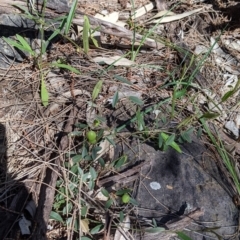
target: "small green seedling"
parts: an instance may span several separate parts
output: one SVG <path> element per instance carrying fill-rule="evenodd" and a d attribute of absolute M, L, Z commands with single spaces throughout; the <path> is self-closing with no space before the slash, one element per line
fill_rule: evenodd
<path fill-rule="evenodd" d="M 101 91 L 103 82 L 102 80 L 99 80 L 95 86 L 92 93 L 92 101 L 96 101 L 95 100 L 98 96 Z"/>
<path fill-rule="evenodd" d="M 100 28 L 98 27 L 95 29 L 91 30 L 91 28 L 89 20 L 87 16 L 84 16 L 83 33 L 83 44 L 84 52 L 87 54 L 89 50 L 89 38 L 91 39 L 95 47 L 98 47 L 98 43 L 96 39 L 93 36 L 94 32 L 98 30 Z"/>
<path fill-rule="evenodd" d="M 34 62 L 37 67 L 40 71 L 40 78 L 41 80 L 40 93 L 42 104 L 46 107 L 49 101 L 49 96 L 46 84 L 45 83 L 45 78 L 48 72 L 48 71 L 44 69 L 43 56 L 46 52 L 49 44 L 51 40 L 61 33 L 65 26 L 65 35 L 68 34 L 71 27 L 78 1 L 74 0 L 70 12 L 65 16 L 60 18 L 52 19 L 53 22 L 57 21 L 62 20 L 60 26 L 56 29 L 54 31 L 49 38 L 45 40 L 45 31 L 49 27 L 45 18 L 45 11 L 47 4 L 47 0 L 44 0 L 41 14 L 38 13 L 36 9 L 32 6 L 33 13 L 30 13 L 26 8 L 19 5 L 13 5 L 24 12 L 26 17 L 34 21 L 37 25 L 39 29 L 40 35 L 41 44 L 40 49 L 40 53 L 32 48 L 28 41 L 21 36 L 17 34 L 16 37 L 16 41 L 9 38 L 2 38 L 10 45 L 16 48 L 24 53 L 29 53 L 30 57 L 34 58 Z M 66 69 L 74 73 L 79 74 L 80 72 L 76 69 L 66 64 L 55 62 L 48 65 L 51 67 L 56 67 Z M 69 38 L 65 36 L 67 39 Z"/>
<path fill-rule="evenodd" d="M 169 135 L 165 133 L 163 133 L 163 132 L 159 134 L 158 139 L 159 142 L 158 143 L 160 149 L 162 146 L 162 144 L 165 150 L 167 146 L 170 146 L 176 150 L 177 152 L 182 153 L 182 151 L 179 145 L 174 141 L 175 137 L 175 135 Z"/>

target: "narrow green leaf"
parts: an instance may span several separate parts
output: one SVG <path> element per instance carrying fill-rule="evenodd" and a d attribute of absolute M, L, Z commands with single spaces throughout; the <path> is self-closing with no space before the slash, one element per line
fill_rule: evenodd
<path fill-rule="evenodd" d="M 73 67 L 67 64 L 63 64 L 55 62 L 54 61 L 51 65 L 55 67 L 66 69 L 74 73 L 79 74 L 80 74 L 80 71 Z"/>
<path fill-rule="evenodd" d="M 180 98 L 185 95 L 186 95 L 187 90 L 185 89 L 184 89 L 174 92 L 174 98 L 176 99 Z"/>
<path fill-rule="evenodd" d="M 167 142 L 167 140 L 169 137 L 169 135 L 165 133 L 164 134 L 162 131 L 161 136 L 165 142 L 166 140 Z"/>
<path fill-rule="evenodd" d="M 82 157 L 85 158 L 88 154 L 88 150 L 85 145 L 84 147 L 83 145 L 82 150 Z"/>
<path fill-rule="evenodd" d="M 47 49 L 49 42 L 45 41 L 43 41 L 42 44 L 41 48 L 42 48 L 41 52 L 44 53 L 48 50 Z"/>
<path fill-rule="evenodd" d="M 15 7 L 20 9 L 21 10 L 26 14 L 31 15 L 26 7 L 16 4 L 13 4 L 14 7 L 15 5 Z"/>
<path fill-rule="evenodd" d="M 190 135 L 193 133 L 194 129 L 194 127 L 190 127 L 190 128 L 186 130 L 186 132 L 189 136 Z"/>
<path fill-rule="evenodd" d="M 158 138 L 158 146 L 160 149 L 163 145 L 163 138 L 161 134 L 162 133 L 159 133 Z"/>
<path fill-rule="evenodd" d="M 75 219 L 74 224 L 74 229 L 76 233 L 79 229 L 79 219 Z"/>
<path fill-rule="evenodd" d="M 109 195 L 108 191 L 104 188 L 103 189 L 102 187 L 101 192 L 105 197 L 109 197 Z"/>
<path fill-rule="evenodd" d="M 107 136 L 105 137 L 108 142 L 113 146 L 116 147 L 116 145 L 111 136 Z"/>
<path fill-rule="evenodd" d="M 173 133 L 172 135 L 170 135 L 167 139 L 165 143 L 166 145 L 170 145 L 170 147 L 173 142 L 174 142 L 175 136 Z"/>
<path fill-rule="evenodd" d="M 66 214 L 72 211 L 72 204 L 69 200 L 69 203 L 68 201 L 65 207 L 64 206 L 62 213 L 64 215 L 68 215 Z"/>
<path fill-rule="evenodd" d="M 157 227 L 157 223 L 154 217 L 152 220 L 154 227 L 154 228 Z"/>
<path fill-rule="evenodd" d="M 127 157 L 124 155 L 121 157 L 120 158 L 118 161 L 117 160 L 114 166 L 116 168 L 120 168 L 123 164 L 124 166 L 125 161 L 126 163 Z"/>
<path fill-rule="evenodd" d="M 112 106 L 114 109 L 117 103 L 119 98 L 118 91 L 116 91 L 113 97 Z"/>
<path fill-rule="evenodd" d="M 72 137 L 81 136 L 82 136 L 83 132 L 82 134 L 82 131 L 73 131 L 69 133 L 68 136 Z"/>
<path fill-rule="evenodd" d="M 200 138 L 202 135 L 203 130 L 200 126 L 197 132 L 197 138 Z"/>
<path fill-rule="evenodd" d="M 28 18 L 29 19 L 31 19 L 35 21 L 36 19 L 36 18 L 33 14 L 29 12 L 27 8 L 23 6 L 17 4 L 13 4 L 13 6 L 23 11 L 24 12 L 24 16 Z"/>
<path fill-rule="evenodd" d="M 222 102 L 226 101 L 227 99 L 236 93 L 239 89 L 240 83 L 240 79 L 238 79 L 238 81 L 232 90 L 228 91 L 222 98 Z"/>
<path fill-rule="evenodd" d="M 82 128 L 83 129 L 88 127 L 88 125 L 87 124 L 77 123 L 74 125 L 78 128 Z"/>
<path fill-rule="evenodd" d="M 194 130 L 194 129 L 192 126 L 191 128 L 181 133 L 181 138 L 182 136 L 183 140 L 189 143 L 193 142 L 192 141 L 191 136 Z"/>
<path fill-rule="evenodd" d="M 178 144 L 176 142 L 172 142 L 170 145 L 171 147 L 177 151 L 177 152 L 182 153 L 182 151 Z"/>
<path fill-rule="evenodd" d="M 93 190 L 95 185 L 95 181 L 91 179 L 88 183 L 88 186 L 90 190 Z"/>
<path fill-rule="evenodd" d="M 98 42 L 94 37 L 91 37 L 91 39 L 95 47 L 99 47 Z"/>
<path fill-rule="evenodd" d="M 56 220 L 57 221 L 63 223 L 63 219 L 62 218 L 57 212 L 51 211 L 50 215 L 50 219 Z"/>
<path fill-rule="evenodd" d="M 137 206 L 138 204 L 138 203 L 134 198 L 130 198 L 130 201 L 129 202 L 134 205 Z"/>
<path fill-rule="evenodd" d="M 103 167 L 104 169 L 105 165 L 105 162 L 103 158 L 99 158 L 98 161 L 100 163 L 101 167 Z"/>
<path fill-rule="evenodd" d="M 219 113 L 208 112 L 204 113 L 201 117 L 201 118 L 210 119 L 214 119 L 220 116 L 220 114 Z"/>
<path fill-rule="evenodd" d="M 58 23 L 61 21 L 62 21 L 59 27 L 57 28 L 60 29 L 62 30 L 65 24 L 64 21 L 65 20 L 67 19 L 67 16 L 65 15 L 58 17 L 52 19 L 51 22 Z"/>
<path fill-rule="evenodd" d="M 102 88 L 102 85 L 103 81 L 101 80 L 99 80 L 95 86 L 92 94 L 92 100 L 94 101 L 98 96 Z"/>
<path fill-rule="evenodd" d="M 121 196 L 125 194 L 126 193 L 130 193 L 131 191 L 132 190 L 125 188 L 127 189 L 121 189 L 116 192 L 117 197 L 118 196 Z"/>
<path fill-rule="evenodd" d="M 89 20 L 87 16 L 84 16 L 83 34 L 83 44 L 84 52 L 87 54 L 89 50 L 89 35 L 90 25 Z"/>
<path fill-rule="evenodd" d="M 47 89 L 43 78 L 41 81 L 41 100 L 44 107 L 45 105 L 45 108 L 48 104 L 49 97 Z"/>
<path fill-rule="evenodd" d="M 136 119 L 138 127 L 139 132 L 140 131 L 143 131 L 145 127 L 145 123 L 143 118 L 143 114 L 139 109 L 136 113 Z"/>
<path fill-rule="evenodd" d="M 93 160 L 91 155 L 86 155 L 84 159 L 86 161 L 92 161 Z"/>
<path fill-rule="evenodd" d="M 103 226 L 103 224 L 100 224 L 96 226 L 92 229 L 91 229 L 90 233 L 93 234 L 94 234 L 98 233 Z"/>
<path fill-rule="evenodd" d="M 165 231 L 165 228 L 159 227 L 155 227 L 153 228 L 149 228 L 145 229 L 145 232 L 152 233 L 159 233 Z"/>
<path fill-rule="evenodd" d="M 30 46 L 26 40 L 21 36 L 17 34 L 16 35 L 16 36 L 18 40 L 22 45 L 22 46 L 28 50 L 28 52 L 33 52 L 32 48 Z"/>
<path fill-rule="evenodd" d="M 228 91 L 227 94 L 226 92 L 222 98 L 222 102 L 226 101 L 227 99 L 233 95 L 234 95 L 235 91 L 231 90 L 232 91 Z"/>
<path fill-rule="evenodd" d="M 121 76 L 117 75 L 114 75 L 114 79 L 115 78 L 119 81 L 123 83 L 125 83 L 129 85 L 132 85 L 132 83 L 125 78 Z"/>
<path fill-rule="evenodd" d="M 144 102 L 142 100 L 135 96 L 129 96 L 129 99 L 135 104 L 139 105 L 140 106 L 144 104 Z"/>
<path fill-rule="evenodd" d="M 97 140 L 99 140 L 103 137 L 104 131 L 104 129 L 100 129 L 97 134 Z"/>
<path fill-rule="evenodd" d="M 123 222 L 124 218 L 124 214 L 121 210 L 119 213 L 119 218 L 120 222 Z"/>
<path fill-rule="evenodd" d="M 78 174 L 81 176 L 84 174 L 82 169 L 79 167 L 78 168 Z"/>
<path fill-rule="evenodd" d="M 191 238 L 186 235 L 182 232 L 177 232 L 178 237 L 182 240 L 193 240 Z"/>
<path fill-rule="evenodd" d="M 82 155 L 76 155 L 72 157 L 72 161 L 75 163 L 77 163 L 81 161 L 82 159 L 83 161 Z"/>
<path fill-rule="evenodd" d="M 98 153 L 102 148 L 98 146 L 94 146 L 92 149 L 92 158 L 93 160 L 97 158 L 98 154 Z"/>
<path fill-rule="evenodd" d="M 4 37 L 2 38 L 10 45 L 17 48 L 18 49 L 24 52 L 27 52 L 32 55 L 36 54 L 31 50 L 30 52 L 29 49 L 23 46 L 17 42 L 10 39 L 8 39 Z"/>
<path fill-rule="evenodd" d="M 75 164 L 71 167 L 70 172 L 71 172 L 75 174 L 79 173 L 78 172 L 78 166 L 79 165 Z M 71 184 L 71 188 L 72 187 L 74 188 L 70 190 L 73 190 L 75 187 L 75 185 L 73 184 Z"/>
<path fill-rule="evenodd" d="M 61 30 L 59 26 L 59 29 L 56 29 L 45 42 L 43 42 L 42 52 L 45 53 L 50 42 L 53 38 L 60 34 Z"/>
<path fill-rule="evenodd" d="M 161 120 L 163 124 L 166 124 L 167 123 L 167 119 L 166 116 L 161 116 Z"/>
<path fill-rule="evenodd" d="M 92 167 L 90 167 L 90 173 L 92 177 L 93 181 L 94 180 L 97 178 L 97 174 L 94 168 Z"/>
<path fill-rule="evenodd" d="M 113 203 L 113 201 L 114 200 L 110 199 L 105 203 L 105 207 L 106 209 L 110 208 Z"/>
<path fill-rule="evenodd" d="M 186 142 L 191 143 L 192 141 L 191 137 L 186 133 L 184 132 L 185 133 L 181 134 L 181 138 Z"/>
<path fill-rule="evenodd" d="M 182 151 L 178 144 L 174 141 L 173 141 L 175 137 L 176 136 L 172 135 L 170 136 L 165 133 L 161 133 L 161 136 L 165 142 L 163 150 L 165 151 L 167 150 L 167 146 L 170 146 L 176 150 L 177 152 L 182 153 Z"/>
<path fill-rule="evenodd" d="M 97 27 L 93 29 L 90 29 L 90 33 L 91 35 L 95 33 L 95 32 L 100 30 L 100 26 Z"/>
<path fill-rule="evenodd" d="M 82 181 L 85 182 L 86 182 L 89 176 L 89 173 L 86 173 L 82 175 Z"/>
<path fill-rule="evenodd" d="M 74 17 L 78 1 L 79 0 L 74 0 L 74 2 L 73 2 L 69 13 L 68 14 L 67 20 L 65 28 L 65 34 L 67 35 L 69 32 L 71 27 L 72 21 Z"/>
<path fill-rule="evenodd" d="M 47 40 L 49 42 L 58 35 L 59 35 L 61 31 L 60 27 L 59 29 L 56 29 L 50 36 Z"/>
<path fill-rule="evenodd" d="M 86 217 L 88 208 L 87 208 L 86 204 L 85 206 L 82 206 L 81 209 L 81 215 L 82 217 Z"/>

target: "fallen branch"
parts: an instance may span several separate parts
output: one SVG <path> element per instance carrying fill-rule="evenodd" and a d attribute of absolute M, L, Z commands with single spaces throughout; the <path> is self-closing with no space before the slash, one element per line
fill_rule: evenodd
<path fill-rule="evenodd" d="M 99 28 L 98 32 L 99 31 L 103 33 L 112 35 L 128 39 L 132 41 L 133 39 L 146 46 L 153 48 L 157 48 L 159 49 L 164 47 L 165 45 L 152 39 L 148 38 L 144 39 L 145 37 L 139 34 L 135 33 L 135 34 L 131 31 L 123 27 L 118 26 L 109 22 L 103 20 L 97 19 L 91 16 L 88 16 L 91 28 Z M 0 14 L 21 14 L 21 10 L 16 7 L 20 6 L 30 10 L 28 11 L 31 12 L 32 5 L 20 0 L 18 1 L 10 0 L 8 1 L 0 0 Z M 60 2 L 60 1 L 53 0 L 48 2 L 45 10 L 45 14 L 46 18 L 53 19 L 61 16 L 68 13 L 70 9 L 67 5 Z M 74 20 L 73 18 L 73 23 L 79 26 L 83 27 L 84 21 L 84 15 L 87 14 L 77 11 Z M 41 12 L 42 1 L 38 1 L 38 4 L 34 5 L 34 8 L 39 12 Z"/>
<path fill-rule="evenodd" d="M 189 226 L 192 222 L 198 220 L 200 216 L 201 216 L 204 214 L 204 210 L 199 208 L 194 210 L 190 213 L 188 215 L 182 216 L 177 220 L 167 223 L 166 225 L 168 229 L 168 230 L 162 232 L 154 233 L 149 233 L 145 232 L 141 239 L 146 240 L 160 240 L 158 239 L 165 240 L 169 240 L 173 237 L 175 237 L 178 235 L 174 232 L 182 231 L 185 228 Z M 139 239 L 140 237 L 141 236 L 137 236 L 136 239 Z"/>

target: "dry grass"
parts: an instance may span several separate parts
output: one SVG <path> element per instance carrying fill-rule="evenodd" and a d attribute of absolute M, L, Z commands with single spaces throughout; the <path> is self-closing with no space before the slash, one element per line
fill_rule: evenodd
<path fill-rule="evenodd" d="M 85 141 L 84 137 L 76 138 L 67 137 L 70 132 L 78 130 L 75 126 L 76 123 L 87 123 L 88 101 L 91 101 L 91 94 L 96 83 L 101 79 L 103 80 L 103 88 L 95 103 L 97 115 L 105 117 L 108 121 L 101 125 L 101 129 L 108 130 L 118 127 L 123 113 L 125 120 L 131 119 L 137 110 L 128 102 L 120 101 L 118 109 L 114 110 L 109 106 L 108 99 L 112 97 L 116 91 L 131 92 L 138 92 L 145 102 L 145 107 L 150 106 L 167 98 L 173 96 L 173 86 L 167 84 L 183 78 L 189 74 L 183 75 L 184 69 L 191 66 L 184 66 L 184 61 L 178 57 L 178 52 L 171 47 L 167 47 L 158 51 L 151 49 L 142 49 L 136 57 L 136 67 L 111 67 L 97 64 L 92 61 L 95 56 L 104 56 L 121 55 L 132 50 L 119 47 L 122 43 L 122 39 L 106 36 L 108 48 L 103 44 L 101 49 L 92 48 L 87 55 L 77 51 L 70 43 L 55 43 L 50 51 L 47 61 L 51 62 L 60 58 L 81 71 L 81 76 L 56 69 L 49 72 L 46 79 L 47 88 L 50 95 L 50 99 L 48 108 L 42 107 L 39 95 L 39 71 L 35 68 L 31 60 L 18 64 L 12 63 L 9 69 L 1 69 L 1 91 L 0 122 L 5 125 L 7 144 L 7 155 L 2 161 L 1 183 L 0 187 L 2 207 L 9 209 L 9 205 L 23 183 L 36 204 L 40 206 L 42 186 L 47 186 L 49 195 L 48 210 L 52 207 L 54 191 L 59 192 L 59 187 L 55 187 L 56 179 L 63 181 L 61 187 L 68 189 L 65 195 L 66 202 L 72 204 L 70 215 L 72 216 L 71 223 L 63 229 L 63 235 L 69 239 L 73 239 L 74 234 L 73 227 L 75 218 L 78 218 L 82 207 L 79 203 L 84 199 L 90 204 L 99 207 L 100 215 L 91 217 L 100 221 L 99 217 L 104 215 L 104 207 L 87 193 L 87 186 L 83 185 L 79 186 L 79 195 L 74 195 L 68 187 L 72 180 L 68 172 L 73 164 L 71 160 L 66 154 L 78 151 Z M 217 37 L 221 30 L 207 32 L 208 27 L 212 28 L 226 21 L 221 14 L 209 8 L 209 11 L 177 22 L 165 24 L 165 29 L 161 24 L 155 32 L 161 32 L 161 38 L 170 39 L 176 34 L 176 30 L 184 30 L 184 43 L 193 51 L 196 46 L 200 44 L 209 48 L 209 35 Z M 224 72 L 215 62 L 216 57 L 211 53 L 201 66 L 201 73 L 210 84 L 208 90 L 216 94 L 214 99 L 218 104 L 221 100 L 220 92 L 223 85 L 222 76 Z M 205 109 L 197 103 L 202 92 L 191 89 L 185 97 L 177 102 L 173 118 L 179 123 L 190 116 L 195 114 L 195 108 Z M 239 98 L 228 100 L 222 107 L 222 116 L 234 114 L 228 110 L 234 108 Z M 103 5 L 93 4 L 81 5 L 81 10 L 85 10 L 89 13 L 99 11 L 98 7 Z M 54 239 L 54 235 L 62 235 L 61 226 L 56 222 L 53 230 L 49 232 L 49 239 Z M 116 80 L 115 75 L 119 75 L 134 84 L 129 86 Z M 180 12 L 190 8 L 188 4 L 183 3 L 174 10 Z M 51 169 L 56 178 L 46 181 L 47 169 Z M 82 163 L 81 168 L 85 169 L 89 168 L 89 163 Z M 194 126 L 198 126 L 197 118 L 190 123 Z M 95 169 L 101 170 L 100 164 L 94 164 Z M 134 208 L 124 211 L 135 213 Z M 239 114 L 238 107 L 233 113 Z M 47 221 L 47 216 L 43 215 L 43 220 Z M 171 104 L 167 105 L 171 110 Z M 109 229 L 105 229 L 105 235 Z M 29 197 L 24 195 L 25 200 Z M 12 206 L 17 213 L 16 207 Z M 115 214 L 111 209 L 111 214 Z"/>

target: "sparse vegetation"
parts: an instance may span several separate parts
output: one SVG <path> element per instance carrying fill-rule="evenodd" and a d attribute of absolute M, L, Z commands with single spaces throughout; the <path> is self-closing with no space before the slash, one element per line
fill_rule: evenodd
<path fill-rule="evenodd" d="M 138 202 L 135 198 L 134 187 L 129 184 L 120 184 L 116 187 L 112 188 L 99 183 L 103 179 L 110 177 L 109 173 L 125 176 L 122 170 L 126 170 L 130 162 L 128 156 L 123 152 L 117 156 L 114 151 L 121 141 L 136 139 L 142 143 L 150 142 L 155 148 L 164 151 L 171 149 L 182 155 L 181 144 L 191 144 L 193 135 L 207 139 L 219 154 L 234 187 L 240 196 L 240 179 L 231 155 L 226 149 L 220 135 L 214 136 L 207 122 L 218 120 L 226 114 L 220 105 L 227 102 L 239 92 L 240 80 L 218 99 L 212 97 L 213 90 L 210 85 L 208 90 L 198 80 L 195 84 L 195 79 L 211 54 L 217 41 L 213 43 L 202 57 L 197 59 L 193 54 L 186 60 L 189 51 L 160 37 L 156 33 L 162 20 L 172 12 L 177 5 L 160 15 L 156 24 L 145 26 L 144 30 L 129 18 L 127 22 L 133 31 L 133 38 L 128 44 L 129 49 L 120 56 L 116 55 L 114 59 L 110 59 L 107 52 L 104 61 L 95 60 L 102 50 L 93 34 L 102 28 L 92 27 L 89 16 L 83 16 L 83 27 L 76 39 L 71 39 L 70 32 L 77 8 L 77 0 L 72 3 L 69 13 L 61 18 L 53 19 L 54 26 L 47 21 L 45 15 L 47 0 L 43 0 L 42 13 L 33 8 L 31 10 L 18 6 L 27 18 L 32 20 L 37 24 L 40 35 L 39 48 L 33 48 L 28 40 L 20 34 L 15 35 L 14 39 L 3 37 L 6 42 L 17 50 L 25 54 L 29 62 L 37 72 L 40 84 L 41 108 L 43 128 L 50 133 L 44 132 L 44 138 L 38 144 L 46 149 L 53 149 L 54 156 L 49 161 L 49 168 L 53 168 L 58 164 L 58 177 L 55 188 L 55 195 L 50 218 L 57 227 L 62 226 L 68 239 L 99 239 L 119 232 L 124 236 L 128 236 L 130 230 L 139 231 L 140 224 L 133 213 L 133 209 L 138 206 Z M 167 49 L 165 53 L 169 59 L 167 65 L 162 60 L 162 65 L 146 60 L 142 48 L 146 40 L 151 37 L 157 42 L 165 45 Z M 49 45 L 56 37 L 60 37 L 76 55 L 84 61 L 71 60 L 67 61 L 68 56 L 46 59 Z M 65 96 L 66 87 L 64 82 L 54 89 L 49 82 L 48 75 L 54 69 L 67 74 L 69 85 L 69 95 Z M 147 225 L 145 232 L 156 233 L 167 231 L 153 219 L 153 223 Z M 184 55 L 179 67 L 174 61 L 172 55 L 182 51 Z M 140 75 L 150 71 L 156 82 L 152 83 Z M 186 240 L 190 239 L 184 232 L 174 231 L 180 239 Z M 129 114 L 123 121 L 114 114 L 120 109 L 120 114 Z M 45 31 L 51 27 L 52 34 L 45 40 Z M 58 121 L 58 116 L 62 111 L 65 115 L 59 121 L 57 126 L 51 124 Z M 91 53 L 91 43 L 99 51 L 95 55 Z M 130 221 L 126 220 L 132 214 L 132 227 L 123 224 Z M 140 43 L 137 39 L 137 34 L 145 33 Z M 52 160 L 56 158 L 60 159 L 57 164 Z M 59 104 L 56 111 L 53 104 Z M 65 146 L 61 148 L 63 137 Z M 24 136 L 28 141 L 30 136 Z M 31 150 L 26 153 L 36 153 Z M 66 109 L 62 108 L 65 103 Z"/>

